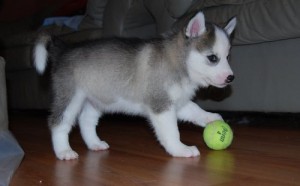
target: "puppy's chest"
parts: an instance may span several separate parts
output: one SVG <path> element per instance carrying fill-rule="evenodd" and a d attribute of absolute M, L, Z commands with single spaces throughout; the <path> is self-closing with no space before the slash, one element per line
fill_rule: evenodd
<path fill-rule="evenodd" d="M 184 82 L 180 84 L 176 84 L 172 85 L 169 91 L 170 98 L 171 98 L 174 103 L 175 103 L 177 107 L 181 107 L 186 104 L 189 100 L 191 100 L 194 95 L 195 95 L 196 87 L 196 86 L 188 82 Z"/>

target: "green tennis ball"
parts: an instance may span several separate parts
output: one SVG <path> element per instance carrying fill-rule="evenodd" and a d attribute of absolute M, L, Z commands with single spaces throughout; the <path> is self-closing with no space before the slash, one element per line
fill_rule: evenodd
<path fill-rule="evenodd" d="M 213 122 L 207 124 L 207 125 L 204 130 L 203 135 L 204 140 L 207 146 L 212 149 L 217 150 L 221 150 L 225 149 L 231 145 L 233 138 L 233 133 L 229 125 L 223 121 L 218 120 Z"/>

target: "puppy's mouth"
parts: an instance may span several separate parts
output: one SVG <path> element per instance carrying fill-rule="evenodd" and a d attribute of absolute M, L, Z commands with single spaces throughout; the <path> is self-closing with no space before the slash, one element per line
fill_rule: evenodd
<path fill-rule="evenodd" d="M 212 82 L 212 83 L 209 84 L 211 85 L 218 88 L 224 88 L 232 83 L 227 83 L 225 82 L 221 84 L 216 83 Z"/>
<path fill-rule="evenodd" d="M 220 81 L 216 81 L 209 78 L 206 78 L 205 80 L 205 84 L 206 86 L 204 87 L 211 86 L 219 88 L 224 88 L 232 83 L 230 82 L 228 82 L 224 80 L 224 82 L 220 83 Z"/>
<path fill-rule="evenodd" d="M 223 84 L 218 84 L 212 85 L 218 88 L 224 88 L 231 83 L 225 83 Z"/>

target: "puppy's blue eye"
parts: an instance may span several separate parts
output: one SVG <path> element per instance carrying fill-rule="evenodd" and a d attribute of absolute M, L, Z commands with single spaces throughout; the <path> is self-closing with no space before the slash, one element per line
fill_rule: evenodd
<path fill-rule="evenodd" d="M 220 60 L 219 59 L 216 55 L 211 55 L 207 56 L 208 60 L 212 63 L 216 63 Z"/>

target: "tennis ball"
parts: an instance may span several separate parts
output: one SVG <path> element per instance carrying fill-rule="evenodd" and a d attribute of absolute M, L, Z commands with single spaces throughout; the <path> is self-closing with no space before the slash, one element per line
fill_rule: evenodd
<path fill-rule="evenodd" d="M 207 124 L 207 125 L 204 130 L 203 135 L 204 140 L 207 146 L 212 149 L 217 150 L 222 150 L 227 148 L 232 143 L 233 137 L 233 133 L 229 125 L 223 121 L 219 120 L 218 120 Z"/>

